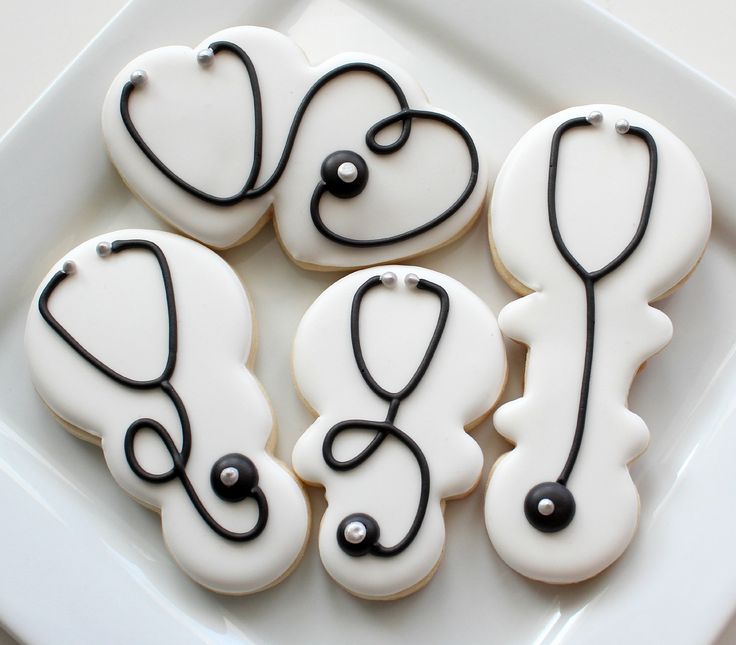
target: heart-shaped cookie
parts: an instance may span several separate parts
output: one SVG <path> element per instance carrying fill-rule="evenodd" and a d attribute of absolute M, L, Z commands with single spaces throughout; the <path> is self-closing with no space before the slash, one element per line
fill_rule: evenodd
<path fill-rule="evenodd" d="M 286 253 L 301 266 L 318 269 L 346 268 L 411 257 L 445 244 L 466 231 L 478 213 L 488 190 L 485 164 L 468 129 L 450 114 L 432 107 L 415 81 L 403 69 L 370 55 L 343 54 L 312 67 L 295 44 L 280 33 L 259 27 L 237 27 L 214 34 L 197 47 L 166 47 L 148 52 L 128 63 L 113 82 L 104 103 L 102 124 L 110 156 L 128 186 L 161 216 L 186 233 L 211 246 L 224 249 L 252 238 L 273 211 L 277 233 Z"/>

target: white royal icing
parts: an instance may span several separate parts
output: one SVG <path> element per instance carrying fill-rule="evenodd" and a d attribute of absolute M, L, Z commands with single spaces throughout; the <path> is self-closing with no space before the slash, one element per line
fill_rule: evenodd
<path fill-rule="evenodd" d="M 226 248 L 250 239 L 273 212 L 278 235 L 288 255 L 307 268 L 356 267 L 417 255 L 450 241 L 466 230 L 480 210 L 487 191 L 487 172 L 481 157 L 474 189 L 456 213 L 434 228 L 405 241 L 366 248 L 341 245 L 320 234 L 310 217 L 310 200 L 319 181 L 323 160 L 334 151 L 355 150 L 367 163 L 369 174 L 366 188 L 356 197 L 343 200 L 329 194 L 321 198 L 320 209 L 325 225 L 340 235 L 355 239 L 381 239 L 419 227 L 449 208 L 468 185 L 471 175 L 471 159 L 465 142 L 455 130 L 434 120 L 413 117 L 409 139 L 400 151 L 382 156 L 369 150 L 365 137 L 372 125 L 400 111 L 397 100 L 387 83 L 368 73 L 352 71 L 326 84 L 317 93 L 300 123 L 291 156 L 279 181 L 264 195 L 229 206 L 213 205 L 186 192 L 161 173 L 142 152 L 126 128 L 121 115 L 121 92 L 135 70 L 145 70 L 148 81 L 132 92 L 129 102 L 131 118 L 147 145 L 177 175 L 200 190 L 222 197 L 237 193 L 244 185 L 253 164 L 254 121 L 253 92 L 245 66 L 232 52 L 219 52 L 209 66 L 198 64 L 196 54 L 216 41 L 228 41 L 241 47 L 252 59 L 260 88 L 263 111 L 263 158 L 256 186 L 262 186 L 276 168 L 299 104 L 316 81 L 341 65 L 360 61 L 378 66 L 395 78 L 412 109 L 448 114 L 431 106 L 418 84 L 401 68 L 371 55 L 345 53 L 311 67 L 302 51 L 287 37 L 270 29 L 238 26 L 210 36 L 195 48 L 172 46 L 149 51 L 127 64 L 113 81 L 103 106 L 102 125 L 110 156 L 128 186 L 166 220 L 189 235 L 215 248 Z M 400 131 L 399 125 L 392 125 L 377 138 L 380 144 L 392 143 Z"/>
<path fill-rule="evenodd" d="M 293 451 L 293 464 L 298 475 L 307 482 L 324 486 L 328 505 L 320 526 L 319 549 L 326 570 L 338 583 L 356 595 L 369 598 L 395 597 L 411 592 L 430 577 L 441 557 L 445 538 L 443 500 L 469 493 L 478 482 L 484 458 L 478 444 L 464 431 L 492 408 L 505 382 L 506 366 L 505 348 L 493 314 L 479 298 L 456 280 L 437 272 L 411 266 L 383 266 L 363 270 L 344 277 L 321 294 L 305 314 L 297 330 L 294 347 L 294 377 L 304 400 L 319 416 L 298 441 Z M 379 285 L 365 294 L 359 316 L 361 345 L 366 365 L 379 385 L 394 393 L 404 387 L 414 374 L 431 340 L 441 309 L 437 296 L 404 283 L 410 273 L 444 287 L 450 299 L 446 325 L 430 365 L 414 392 L 401 402 L 395 424 L 415 441 L 429 464 L 430 484 L 427 512 L 414 541 L 399 555 L 381 558 L 370 553 L 359 557 L 346 554 L 337 543 L 337 526 L 352 513 L 367 513 L 380 524 L 380 544 L 391 548 L 409 532 L 419 502 L 421 477 L 418 462 L 405 444 L 390 435 L 368 459 L 352 470 L 340 472 L 330 468 L 323 457 L 323 446 L 327 433 L 336 423 L 352 419 L 385 420 L 389 404 L 369 389 L 358 368 L 351 343 L 351 309 L 355 293 L 369 278 L 387 273 L 396 274 L 395 286 Z M 335 458 L 345 462 L 359 454 L 377 433 L 365 430 L 351 430 L 337 437 L 333 451 Z"/>
<path fill-rule="evenodd" d="M 168 233 L 138 230 L 123 230 L 99 236 L 70 251 L 55 265 L 43 281 L 31 305 L 26 328 L 25 345 L 35 387 L 46 403 L 61 419 L 100 441 L 108 467 L 118 484 L 142 504 L 160 511 L 164 539 L 174 558 L 193 579 L 212 590 L 234 594 L 255 592 L 273 584 L 286 574 L 300 557 L 309 528 L 309 511 L 303 491 L 291 473 L 270 454 L 274 421 L 268 400 L 246 364 L 254 348 L 254 322 L 250 302 L 236 274 L 217 254 L 193 241 Z M 38 303 L 43 290 L 66 262 L 71 260 L 77 269 L 52 292 L 47 304 L 52 315 L 88 351 L 123 376 L 140 380 L 158 378 L 167 360 L 168 320 L 162 273 L 153 254 L 136 248 L 101 257 L 96 252 L 97 243 L 133 239 L 150 240 L 162 250 L 170 268 L 176 307 L 178 349 L 175 368 L 170 380 L 184 404 L 191 426 L 191 452 L 185 471 L 199 499 L 218 524 L 229 530 L 243 533 L 254 527 L 259 513 L 253 499 L 232 503 L 218 498 L 210 483 L 211 468 L 221 456 L 239 452 L 252 460 L 258 469 L 259 483 L 268 503 L 268 518 L 263 532 L 250 542 L 232 542 L 214 532 L 196 511 L 179 478 L 156 484 L 145 481 L 132 472 L 124 453 L 124 438 L 129 427 L 137 418 L 152 418 L 162 424 L 180 451 L 182 444 L 181 426 L 173 405 L 161 389 L 133 390 L 112 380 L 85 360 L 67 344 L 41 316 Z M 134 441 L 135 455 L 144 470 L 161 474 L 172 467 L 172 458 L 151 430 L 141 430 Z"/>
<path fill-rule="evenodd" d="M 701 168 L 687 146 L 660 123 L 631 109 L 610 105 L 591 105 L 567 109 L 542 121 L 525 134 L 509 155 L 497 179 L 491 207 L 491 235 L 496 257 L 521 293 L 531 293 L 505 307 L 498 318 L 502 332 L 529 347 L 522 398 L 503 405 L 494 415 L 495 428 L 516 446 L 496 462 L 489 481 L 485 508 L 487 528 L 495 549 L 510 566 L 526 576 L 551 583 L 573 583 L 595 575 L 617 559 L 633 537 L 638 520 L 639 498 L 626 465 L 646 449 L 649 433 L 643 420 L 627 408 L 628 391 L 640 365 L 670 342 L 673 326 L 665 314 L 647 304 L 673 290 L 697 264 L 709 236 L 711 216 L 709 194 Z M 571 447 L 580 398 L 586 339 L 586 305 L 584 284 L 559 253 L 550 230 L 547 195 L 552 135 L 563 122 L 597 111 L 604 115 L 600 124 L 568 130 L 560 142 L 556 204 L 561 235 L 570 251 L 589 272 L 612 261 L 631 241 L 639 224 L 649 168 L 649 155 L 643 139 L 616 133 L 615 123 L 622 119 L 649 132 L 657 144 L 658 168 L 649 225 L 639 246 L 625 262 L 595 284 L 595 335 L 587 415 L 580 453 L 567 484 L 577 503 L 572 523 L 558 532 L 543 533 L 528 523 L 523 509 L 526 493 L 538 483 L 557 480 Z"/>

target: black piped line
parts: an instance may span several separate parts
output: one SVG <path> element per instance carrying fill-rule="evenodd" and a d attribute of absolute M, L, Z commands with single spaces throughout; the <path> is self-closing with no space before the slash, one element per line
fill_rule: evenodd
<path fill-rule="evenodd" d="M 387 84 L 395 96 L 399 107 L 398 112 L 377 122 L 366 132 L 366 146 L 377 155 L 392 154 L 403 148 L 410 136 L 413 119 L 433 120 L 448 126 L 460 135 L 467 147 L 471 163 L 471 169 L 468 181 L 460 196 L 448 208 L 422 225 L 396 235 L 369 240 L 349 238 L 333 231 L 325 225 L 319 210 L 319 202 L 328 188 L 323 180 L 316 185 L 310 203 L 310 212 L 314 225 L 322 235 L 339 244 L 356 247 L 369 247 L 394 244 L 417 236 L 437 226 L 456 213 L 469 197 L 478 182 L 479 162 L 476 146 L 467 130 L 452 118 L 440 113 L 410 108 L 405 95 L 399 84 L 388 72 L 373 64 L 362 62 L 346 63 L 325 74 L 312 85 L 296 110 L 280 158 L 272 175 L 260 186 L 256 186 L 262 163 L 263 125 L 263 108 L 258 76 L 252 61 L 244 50 L 232 42 L 218 41 L 209 45 L 214 53 L 225 51 L 235 54 L 246 68 L 252 90 L 255 130 L 252 166 L 244 186 L 236 193 L 224 198 L 202 191 L 177 175 L 156 155 L 140 134 L 131 118 L 129 104 L 135 85 L 129 81 L 123 86 L 120 102 L 121 118 L 132 139 L 159 171 L 180 188 L 199 199 L 218 206 L 229 206 L 264 195 L 276 185 L 287 166 L 302 119 L 313 98 L 329 82 L 347 73 L 365 73 L 375 76 Z M 380 144 L 376 139 L 382 131 L 401 121 L 401 132 L 395 140 L 387 144 Z"/>
<path fill-rule="evenodd" d="M 128 427 L 124 439 L 124 452 L 130 469 L 141 479 L 152 484 L 163 484 L 178 477 L 196 510 L 212 530 L 225 539 L 238 542 L 250 541 L 262 533 L 268 520 L 268 503 L 262 491 L 257 485 L 250 493 L 258 506 L 258 518 L 254 526 L 248 531 L 240 533 L 231 531 L 221 526 L 208 511 L 197 494 L 186 472 L 186 467 L 191 451 L 191 427 L 185 405 L 170 381 L 174 373 L 178 351 L 176 306 L 172 278 L 166 257 L 158 245 L 148 240 L 133 239 L 114 241 L 111 246 L 112 254 L 131 249 L 137 249 L 152 252 L 158 263 L 164 285 L 168 319 L 168 353 L 165 367 L 157 378 L 146 380 L 130 379 L 114 370 L 84 348 L 52 314 L 49 307 L 49 301 L 53 293 L 70 274 L 58 270 L 41 292 L 38 305 L 41 316 L 59 337 L 83 359 L 113 381 L 127 388 L 139 390 L 150 390 L 159 388 L 171 401 L 179 419 L 182 437 L 182 446 L 179 450 L 169 432 L 158 421 L 148 418 L 137 419 Z M 135 453 L 135 438 L 138 432 L 146 427 L 157 435 L 172 458 L 172 467 L 164 473 L 151 473 L 142 467 Z"/>
<path fill-rule="evenodd" d="M 556 130 L 552 139 L 548 180 L 548 207 L 549 225 L 555 244 L 568 265 L 574 270 L 584 285 L 586 298 L 586 343 L 584 365 L 576 425 L 572 444 L 565 464 L 556 482 L 565 486 L 574 468 L 581 446 L 584 433 L 591 377 L 595 334 L 595 285 L 599 280 L 612 273 L 632 255 L 644 237 L 650 218 L 657 176 L 658 158 L 656 142 L 648 131 L 639 127 L 631 126 L 625 135 L 635 136 L 646 144 L 649 155 L 649 167 L 646 190 L 638 227 L 633 237 L 621 253 L 603 267 L 595 271 L 588 272 L 569 250 L 563 239 L 559 228 L 556 207 L 556 186 L 560 143 L 564 134 L 572 128 L 591 126 L 585 117 L 577 117 L 562 123 Z"/>
<path fill-rule="evenodd" d="M 388 548 L 377 541 L 367 549 L 368 553 L 381 557 L 393 557 L 404 551 L 416 538 L 425 517 L 429 498 L 430 476 L 427 460 L 418 444 L 406 433 L 399 429 L 394 423 L 402 401 L 409 397 L 421 381 L 430 365 L 443 334 L 449 313 L 449 296 L 443 287 L 428 280 L 420 279 L 415 288 L 433 293 L 440 301 L 440 310 L 436 326 L 426 351 L 417 369 L 408 382 L 399 392 L 392 393 L 380 386 L 371 374 L 364 360 L 360 339 L 360 309 L 366 292 L 382 284 L 379 275 L 370 278 L 358 288 L 353 299 L 350 322 L 351 340 L 355 360 L 364 381 L 377 396 L 390 404 L 384 421 L 353 419 L 340 422 L 331 427 L 324 439 L 322 449 L 323 458 L 331 469 L 341 472 L 350 471 L 362 464 L 373 455 L 387 437 L 392 436 L 405 445 L 411 452 L 418 464 L 421 480 L 418 506 L 410 529 L 401 541 Z M 370 430 L 376 433 L 371 441 L 359 454 L 343 462 L 335 458 L 333 448 L 335 441 L 340 434 L 352 430 Z M 354 517 L 364 517 L 377 525 L 371 517 L 360 514 Z"/>

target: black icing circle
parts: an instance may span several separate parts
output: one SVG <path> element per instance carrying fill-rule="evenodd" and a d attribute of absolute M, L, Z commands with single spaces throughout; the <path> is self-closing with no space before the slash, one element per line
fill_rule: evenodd
<path fill-rule="evenodd" d="M 353 198 L 360 194 L 367 184 L 369 172 L 365 160 L 355 152 L 347 150 L 340 150 L 332 153 L 326 157 L 321 167 L 321 176 L 329 192 L 336 197 L 343 199 Z M 357 171 L 357 177 L 351 182 L 345 181 L 339 177 L 338 170 L 343 163 L 349 163 L 354 165 Z"/>
<path fill-rule="evenodd" d="M 536 485 L 528 493 L 524 502 L 524 511 L 528 521 L 535 528 L 543 532 L 557 532 L 568 526 L 572 520 L 575 513 L 576 506 L 574 498 L 568 488 L 557 482 L 545 482 Z M 545 499 L 550 500 L 554 505 L 554 510 L 548 515 L 542 514 L 539 510 L 539 503 Z"/>
<path fill-rule="evenodd" d="M 216 494 L 222 499 L 229 502 L 239 502 L 252 495 L 258 484 L 259 477 L 257 468 L 251 459 L 239 453 L 232 453 L 219 458 L 212 467 L 210 479 L 211 485 Z M 221 474 L 227 468 L 235 468 L 238 472 L 238 477 L 236 482 L 228 486 L 221 480 Z"/>
<path fill-rule="evenodd" d="M 348 554 L 355 557 L 363 556 L 369 553 L 374 545 L 377 544 L 380 536 L 380 529 L 378 523 L 371 516 L 361 513 L 355 513 L 345 517 L 338 526 L 337 533 L 337 541 L 342 550 Z M 366 530 L 366 534 L 363 540 L 358 543 L 353 543 L 348 541 L 345 535 L 346 526 L 354 522 L 358 522 L 364 525 Z"/>

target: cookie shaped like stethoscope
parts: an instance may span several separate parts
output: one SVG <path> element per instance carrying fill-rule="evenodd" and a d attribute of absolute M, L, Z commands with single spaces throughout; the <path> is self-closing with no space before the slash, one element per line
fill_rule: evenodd
<path fill-rule="evenodd" d="M 160 510 L 164 539 L 174 558 L 193 579 L 211 589 L 230 594 L 251 593 L 275 584 L 291 570 L 301 555 L 308 532 L 309 512 L 304 493 L 293 475 L 271 456 L 273 420 L 268 400 L 246 364 L 251 360 L 255 341 L 251 305 L 235 273 L 218 255 L 192 240 L 160 231 L 122 230 L 91 239 L 66 254 L 41 283 L 28 315 L 25 344 L 35 388 L 53 412 L 77 433 L 101 445 L 109 468 L 117 483 L 142 504 Z"/>
<path fill-rule="evenodd" d="M 328 506 L 320 526 L 319 549 L 325 568 L 338 583 L 356 595 L 368 598 L 395 598 L 412 592 L 429 579 L 441 557 L 445 539 L 443 500 L 468 494 L 479 481 L 483 458 L 478 444 L 465 432 L 489 412 L 504 385 L 506 370 L 505 348 L 493 314 L 479 298 L 456 280 L 437 272 L 418 267 L 380 266 L 349 274 L 322 293 L 305 314 L 297 330 L 294 347 L 294 377 L 304 401 L 319 416 L 296 443 L 292 460 L 297 474 L 307 482 L 325 487 Z"/>
<path fill-rule="evenodd" d="M 686 145 L 656 120 L 630 109 L 612 105 L 591 105 L 567 109 L 542 121 L 525 134 L 506 159 L 495 186 L 491 209 L 491 240 L 498 270 L 523 297 L 507 305 L 498 317 L 502 332 L 529 347 L 522 398 L 501 406 L 494 415 L 495 428 L 516 446 L 496 462 L 489 481 L 485 509 L 488 532 L 497 551 L 510 566 L 526 576 L 551 583 L 573 583 L 595 575 L 616 560 L 631 541 L 638 521 L 639 497 L 626 465 L 645 450 L 649 433 L 642 419 L 627 408 L 628 388 L 641 365 L 670 341 L 673 326 L 665 314 L 648 304 L 677 288 L 695 267 L 704 250 L 710 231 L 711 214 L 708 188 L 700 166 Z"/>
<path fill-rule="evenodd" d="M 214 34 L 197 47 L 165 47 L 145 53 L 128 64 L 113 81 L 103 108 L 103 131 L 111 158 L 129 187 L 158 213 L 187 234 L 211 246 L 224 249 L 251 238 L 273 212 L 278 237 L 289 256 L 305 268 L 351 268 L 413 256 L 445 244 L 466 230 L 480 210 L 487 190 L 487 171 L 469 130 L 453 116 L 431 106 L 415 81 L 398 66 L 366 54 L 342 54 L 312 67 L 292 40 L 277 32 L 259 27 L 236 27 Z"/>

